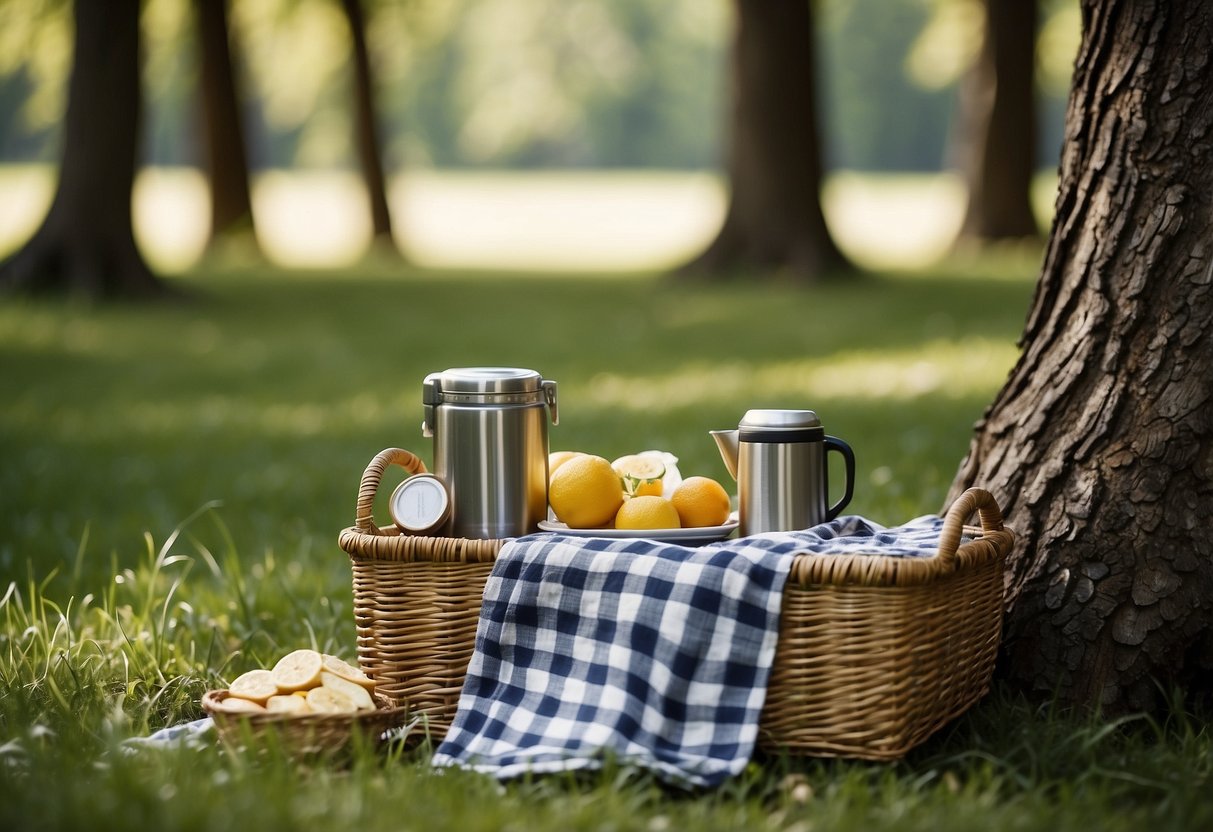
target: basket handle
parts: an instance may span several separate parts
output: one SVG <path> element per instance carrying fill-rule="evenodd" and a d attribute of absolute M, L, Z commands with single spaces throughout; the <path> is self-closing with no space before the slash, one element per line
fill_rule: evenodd
<path fill-rule="evenodd" d="M 1003 520 L 1001 511 L 994 497 L 984 489 L 974 487 L 967 490 L 953 502 L 946 515 L 942 532 L 937 556 L 946 568 L 953 568 L 958 548 L 965 529 L 965 523 L 974 511 L 978 511 L 983 533 L 988 534 L 1003 530 Z"/>
<path fill-rule="evenodd" d="M 426 472 L 426 467 L 421 459 L 409 451 L 397 448 L 388 448 L 378 453 L 368 465 L 362 476 L 359 489 L 356 512 L 355 529 L 360 532 L 374 535 L 380 534 L 380 530 L 373 521 L 373 505 L 383 474 L 391 464 L 401 465 L 410 475 Z"/>

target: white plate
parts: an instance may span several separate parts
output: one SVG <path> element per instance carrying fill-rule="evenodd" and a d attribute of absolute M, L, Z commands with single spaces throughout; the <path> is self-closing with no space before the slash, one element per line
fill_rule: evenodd
<path fill-rule="evenodd" d="M 581 537 L 594 537 L 620 539 L 644 538 L 673 543 L 705 543 L 721 540 L 729 536 L 738 526 L 738 520 L 731 520 L 723 525 L 707 527 L 651 530 L 587 529 L 571 529 L 561 521 L 545 520 L 538 523 L 540 530 Z"/>

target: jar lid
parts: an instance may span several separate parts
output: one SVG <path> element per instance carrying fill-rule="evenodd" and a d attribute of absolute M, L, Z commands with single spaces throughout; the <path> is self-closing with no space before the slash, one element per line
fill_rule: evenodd
<path fill-rule="evenodd" d="M 771 430 L 795 430 L 821 427 L 822 423 L 814 410 L 753 409 L 746 412 L 740 423 L 739 428 L 753 428 Z"/>
<path fill-rule="evenodd" d="M 536 371 L 527 369 L 502 367 L 472 367 L 448 369 L 432 376 L 437 382 L 438 391 L 444 392 L 486 394 L 535 392 L 541 390 L 542 376 Z"/>
<path fill-rule="evenodd" d="M 445 485 L 434 474 L 423 473 L 413 475 L 400 483 L 393 492 L 389 501 L 389 512 L 397 526 L 403 533 L 422 533 L 436 530 L 446 521 L 450 508 L 450 497 Z"/>

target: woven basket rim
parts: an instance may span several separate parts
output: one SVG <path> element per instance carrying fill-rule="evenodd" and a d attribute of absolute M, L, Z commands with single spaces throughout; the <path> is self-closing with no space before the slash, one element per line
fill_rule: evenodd
<path fill-rule="evenodd" d="M 1008 556 L 1016 536 L 1003 525 L 1000 511 L 992 495 L 982 489 L 970 488 L 955 501 L 946 515 L 938 553 L 931 557 L 901 557 L 882 554 L 877 551 L 837 555 L 802 552 L 795 553 L 788 581 L 803 586 L 826 585 L 849 586 L 919 586 L 958 572 L 981 566 L 993 559 Z M 393 526 L 368 530 L 353 526 L 343 530 L 338 537 L 339 546 L 354 561 L 379 561 L 492 564 L 508 539 L 476 539 L 406 535 Z M 965 522 L 974 511 L 980 514 L 981 527 L 967 526 Z"/>
<path fill-rule="evenodd" d="M 215 720 L 231 724 L 245 723 L 254 728 L 273 726 L 297 727 L 334 726 L 349 725 L 351 729 L 356 726 L 405 717 L 409 711 L 407 707 L 393 704 L 389 697 L 376 693 L 375 698 L 379 706 L 374 710 L 365 710 L 352 713 L 298 713 L 281 712 L 251 713 L 244 712 L 236 713 L 223 711 L 217 705 L 233 695 L 226 688 L 206 691 L 201 700 L 202 709 Z"/>
<path fill-rule="evenodd" d="M 1014 542 L 1014 532 L 1003 528 L 962 543 L 957 549 L 955 568 L 946 568 L 938 557 L 920 558 L 893 556 L 871 552 L 854 553 L 841 555 L 806 552 L 793 553 L 794 560 L 789 575 L 789 581 L 804 586 L 830 584 L 836 585 L 911 586 L 924 584 L 955 572 L 978 567 L 992 559 L 1007 556 Z M 481 540 L 361 533 L 351 527 L 341 533 L 339 544 L 352 561 L 393 561 L 447 563 L 494 563 L 499 551 L 509 539 Z M 407 545 L 396 545 L 396 541 L 408 541 Z M 460 547 L 460 542 L 473 545 Z"/>

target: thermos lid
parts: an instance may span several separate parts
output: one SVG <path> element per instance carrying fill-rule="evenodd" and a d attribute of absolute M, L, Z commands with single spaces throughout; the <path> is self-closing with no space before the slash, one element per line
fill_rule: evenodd
<path fill-rule="evenodd" d="M 465 368 L 453 368 L 427 375 L 423 383 L 423 405 L 424 415 L 422 430 L 424 436 L 432 437 L 435 426 L 435 409 L 443 404 L 473 406 L 547 405 L 550 410 L 552 424 L 558 424 L 557 385 L 555 381 L 543 379 L 540 373 L 529 369 L 502 367 L 469 367 Z"/>
<path fill-rule="evenodd" d="M 388 506 L 389 512 L 401 532 L 414 534 L 434 531 L 446 521 L 450 508 L 450 498 L 447 490 L 441 480 L 428 472 L 411 476 L 400 483 L 391 495 Z"/>
<path fill-rule="evenodd" d="M 470 367 L 468 368 L 452 368 L 433 375 L 441 392 L 484 394 L 523 393 L 541 391 L 543 377 L 536 371 L 527 369 L 502 367 Z"/>
<path fill-rule="evenodd" d="M 739 441 L 746 442 L 776 443 L 819 442 L 824 440 L 825 434 L 820 420 L 813 410 L 753 409 L 746 412 L 739 425 Z"/>
<path fill-rule="evenodd" d="M 740 428 L 785 429 L 791 430 L 818 427 L 823 425 L 814 410 L 755 409 L 746 412 L 739 425 Z"/>

